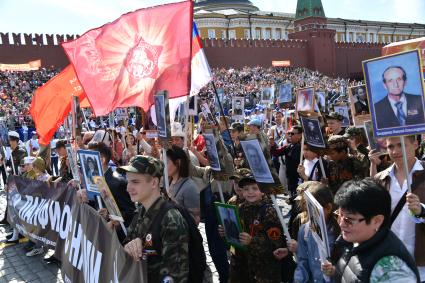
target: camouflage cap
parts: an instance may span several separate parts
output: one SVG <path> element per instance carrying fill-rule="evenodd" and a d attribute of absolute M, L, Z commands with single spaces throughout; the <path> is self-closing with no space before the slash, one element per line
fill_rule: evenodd
<path fill-rule="evenodd" d="M 326 118 L 329 120 L 334 120 L 343 121 L 344 118 L 343 115 L 340 114 L 336 112 L 330 112 L 330 113 L 326 115 Z"/>
<path fill-rule="evenodd" d="M 348 127 L 345 131 L 344 138 L 348 138 L 361 135 L 362 133 L 360 128 L 357 128 L 353 126 Z"/>
<path fill-rule="evenodd" d="M 343 149 L 347 147 L 348 145 L 347 141 L 344 136 L 338 135 L 332 135 L 328 140 L 328 144 L 330 149 Z"/>
<path fill-rule="evenodd" d="M 230 176 L 229 179 L 235 179 L 233 180 L 238 181 L 244 176 L 252 174 L 250 173 L 252 172 L 248 169 L 246 168 L 238 168 L 240 169 L 236 169 L 233 175 Z"/>
<path fill-rule="evenodd" d="M 144 174 L 148 174 L 154 177 L 160 177 L 163 175 L 164 167 L 163 162 L 153 157 L 148 156 L 137 155 L 131 158 L 128 165 L 117 168 L 117 172 L 122 174 L 128 172 Z"/>
<path fill-rule="evenodd" d="M 247 169 L 244 170 L 247 170 L 242 172 L 244 173 L 239 176 L 240 178 L 238 182 L 238 186 L 241 188 L 248 184 L 255 183 L 255 178 L 252 173 L 251 170 Z"/>
<path fill-rule="evenodd" d="M 232 123 L 229 129 L 230 130 L 235 130 L 239 132 L 241 132 L 245 129 L 244 128 L 243 124 L 242 124 L 238 122 L 233 122 L 235 123 Z"/>

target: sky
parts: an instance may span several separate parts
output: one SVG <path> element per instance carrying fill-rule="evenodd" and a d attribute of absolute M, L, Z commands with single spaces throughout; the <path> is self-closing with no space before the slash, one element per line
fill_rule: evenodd
<path fill-rule="evenodd" d="M 172 0 L 47 0 L 0 0 L 0 32 L 42 33 L 55 34 L 81 34 L 90 29 L 97 27 L 114 20 L 124 13 L 145 7 L 172 2 L 177 2 Z M 359 20 L 370 20 L 411 23 L 420 23 L 425 24 L 425 0 L 321 0 L 327 17 Z M 295 13 L 297 0 L 251 0 L 261 11 Z"/>

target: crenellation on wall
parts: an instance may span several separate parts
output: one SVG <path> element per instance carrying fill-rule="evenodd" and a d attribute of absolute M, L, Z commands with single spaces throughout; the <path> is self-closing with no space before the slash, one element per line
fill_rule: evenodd
<path fill-rule="evenodd" d="M 57 46 L 61 43 L 67 41 L 71 41 L 78 38 L 80 35 L 63 35 L 55 34 L 57 35 L 45 34 L 39 34 L 23 33 L 25 34 L 17 33 L 0 33 L 1 42 L 0 46 L 7 46 L 11 45 L 16 46 L 26 45 L 45 46 Z"/>

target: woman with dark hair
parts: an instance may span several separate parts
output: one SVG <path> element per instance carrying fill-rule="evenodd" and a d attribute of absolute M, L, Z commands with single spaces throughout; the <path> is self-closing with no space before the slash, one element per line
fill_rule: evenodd
<path fill-rule="evenodd" d="M 200 197 L 195 182 L 189 178 L 189 159 L 184 150 L 176 146 L 172 146 L 172 148 L 167 150 L 167 168 L 170 180 L 170 185 L 169 192 L 170 198 L 188 210 L 194 218 L 196 223 L 199 224 L 200 220 Z"/>
<path fill-rule="evenodd" d="M 129 133 L 128 132 L 125 136 L 125 142 L 126 146 L 122 154 L 122 163 L 123 165 L 127 165 L 129 161 L 133 156 L 137 155 L 136 148 L 136 140 L 133 134 Z"/>
<path fill-rule="evenodd" d="M 361 180 L 349 181 L 343 184 L 335 196 L 335 204 L 339 206 L 338 215 L 338 222 L 341 229 L 341 234 L 336 243 L 344 253 L 338 259 L 335 266 L 328 262 L 322 264 L 322 270 L 325 275 L 335 278 L 335 282 L 419 282 L 419 274 L 414 261 L 404 245 L 390 229 L 391 199 L 389 192 L 369 178 Z"/>

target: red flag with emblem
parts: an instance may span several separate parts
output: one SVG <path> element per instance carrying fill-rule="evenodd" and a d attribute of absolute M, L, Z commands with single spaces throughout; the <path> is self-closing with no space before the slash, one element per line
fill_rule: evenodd
<path fill-rule="evenodd" d="M 80 101 L 85 98 L 85 94 L 76 77 L 76 75 L 72 65 L 68 65 L 63 71 L 54 77 L 45 84 L 36 90 L 31 102 L 30 113 L 34 121 L 39 138 L 39 143 L 43 145 L 48 145 L 54 134 L 70 111 L 71 107 L 72 96 L 79 96 Z"/>
<path fill-rule="evenodd" d="M 84 90 L 96 116 L 105 115 L 119 107 L 140 106 L 147 112 L 153 103 L 153 94 L 161 90 L 168 90 L 169 98 L 173 98 L 188 95 L 190 86 L 191 45 L 193 13 L 192 1 L 186 1 L 138 10 L 124 15 L 113 22 L 87 32 L 79 38 L 73 41 L 61 43 L 70 61 L 74 66 L 79 80 Z"/>

